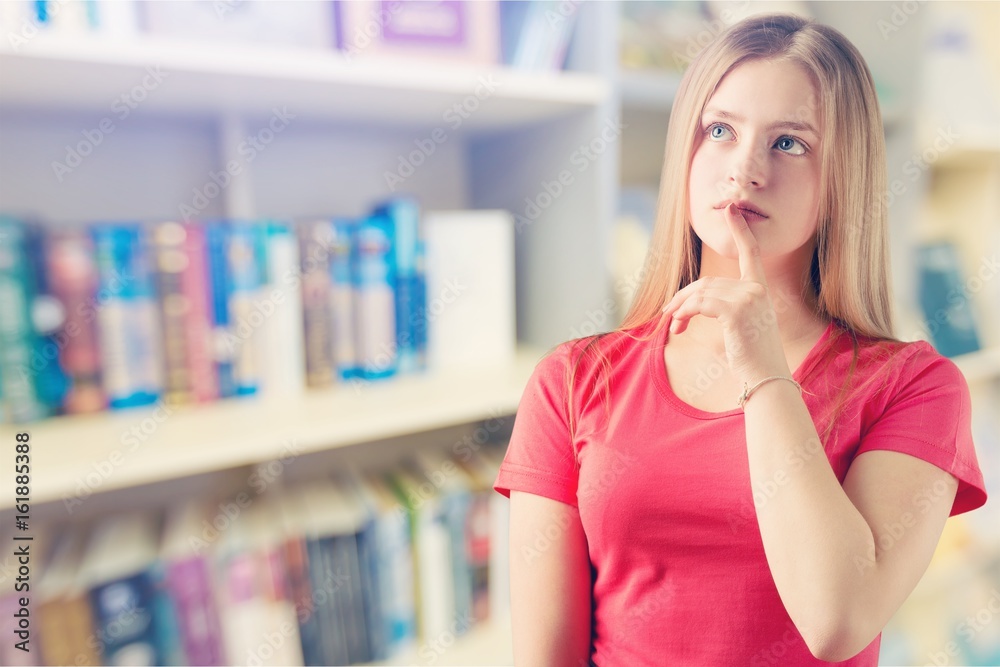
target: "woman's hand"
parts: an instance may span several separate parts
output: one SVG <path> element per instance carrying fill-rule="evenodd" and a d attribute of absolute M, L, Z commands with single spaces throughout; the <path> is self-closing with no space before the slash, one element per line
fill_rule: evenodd
<path fill-rule="evenodd" d="M 735 205 L 731 203 L 724 211 L 737 246 L 740 271 L 740 279 L 710 276 L 698 279 L 677 292 L 663 309 L 673 333 L 683 333 L 692 317 L 698 314 L 718 319 L 723 328 L 725 348 L 730 369 L 738 380 L 751 384 L 770 375 L 791 376 L 781 340 L 776 317 L 768 289 L 757 242 L 746 221 Z"/>

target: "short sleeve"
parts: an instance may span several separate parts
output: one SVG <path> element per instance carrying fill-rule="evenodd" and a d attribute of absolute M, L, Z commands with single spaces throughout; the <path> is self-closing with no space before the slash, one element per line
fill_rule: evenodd
<path fill-rule="evenodd" d="M 920 341 L 913 344 L 918 347 L 902 366 L 895 395 L 889 400 L 884 411 L 863 437 L 855 456 L 874 450 L 888 450 L 904 453 L 927 461 L 952 474 L 959 483 L 950 516 L 973 510 L 985 504 L 987 496 L 983 477 L 975 451 L 972 434 L 971 399 L 967 382 L 963 374 L 951 360 L 939 354 L 928 342 Z"/>
<path fill-rule="evenodd" d="M 567 407 L 567 376 L 569 353 L 569 344 L 563 343 L 539 361 L 528 381 L 517 410 L 508 447 L 493 488 L 509 499 L 511 490 L 523 491 L 553 499 L 577 507 L 578 468 L 570 435 Z"/>

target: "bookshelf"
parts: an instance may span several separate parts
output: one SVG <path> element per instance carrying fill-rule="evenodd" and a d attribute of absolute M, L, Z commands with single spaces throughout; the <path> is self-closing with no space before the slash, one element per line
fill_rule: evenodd
<path fill-rule="evenodd" d="M 485 67 L 448 62 L 429 68 L 418 62 L 378 62 L 348 59 L 339 52 L 232 44 L 221 46 L 150 37 L 120 42 L 85 35 L 71 38 L 42 34 L 17 51 L 7 43 L 0 44 L 0 71 L 4 71 L 4 106 L 65 109 L 108 113 L 109 102 L 142 81 L 149 67 L 164 77 L 135 110 L 140 114 L 210 115 L 236 112 L 244 116 L 268 115 L 276 104 L 290 109 L 298 118 L 322 121 L 363 122 L 396 126 L 431 127 L 442 124 L 442 112 L 464 96 L 479 96 L 483 102 L 463 123 L 472 132 L 513 129 L 594 107 L 610 94 L 607 81 L 587 72 L 530 72 L 501 67 Z"/>
<path fill-rule="evenodd" d="M 496 368 L 470 368 L 463 371 L 401 377 L 391 382 L 354 384 L 307 391 L 281 400 L 249 398 L 196 406 L 146 407 L 89 415 L 55 417 L 17 429 L 5 424 L 0 437 L 12 442 L 14 433 L 23 429 L 31 433 L 33 466 L 32 497 L 35 504 L 53 503 L 77 494 L 81 482 L 94 493 L 102 493 L 327 450 L 490 419 L 515 412 L 525 383 L 544 350 L 522 345 L 513 366 Z M 0 510 L 13 510 L 13 496 L 4 496 Z"/>
<path fill-rule="evenodd" d="M 290 476 L 322 475 L 333 460 L 374 461 L 376 449 L 388 460 L 409 445 L 420 447 L 491 419 L 514 414 L 534 364 L 550 346 L 569 337 L 587 311 L 599 311 L 611 291 L 604 271 L 606 242 L 617 194 L 618 155 L 602 149 L 578 171 L 573 152 L 599 136 L 618 111 L 612 92 L 616 9 L 607 3 L 584 3 L 579 9 L 565 72 L 546 72 L 448 62 L 348 59 L 333 51 L 180 42 L 143 35 L 139 39 L 113 40 L 91 35 L 36 35 L 16 48 L 0 43 L 0 201 L 6 211 L 30 213 L 59 228 L 103 220 L 169 219 L 234 158 L 240 141 L 265 127 L 277 107 L 295 117 L 217 197 L 210 197 L 200 217 L 299 217 L 320 214 L 357 216 L 391 193 L 385 176 L 438 128 L 444 137 L 394 192 L 416 195 L 423 210 L 503 208 L 520 217 L 515 239 L 517 355 L 513 365 L 410 376 L 359 386 L 344 384 L 281 399 L 234 399 L 174 408 L 166 420 L 152 407 L 0 426 L 0 439 L 24 428 L 32 434 L 32 519 L 50 518 L 55 526 L 135 506 L 148 506 L 245 479 L 250 467 L 288 456 L 290 443 L 303 458 Z M 473 628 L 432 660 L 434 664 L 513 664 L 510 624 L 501 617 Z M 64 179 L 54 176 L 52 162 L 61 160 L 107 118 L 115 126 Z M 573 182 L 535 211 L 530 208 L 565 169 L 573 169 Z M 151 81 L 125 118 L 116 113 L 115 99 Z M 88 495 L 78 514 L 67 515 L 63 499 L 78 492 L 83 479 Z M 418 647 L 386 664 L 420 664 L 427 659 Z M 4 496 L 0 516 L 13 520 L 13 497 Z M 444 115 L 457 104 L 465 107 L 457 125 Z M 138 426 L 143 438 L 124 441 Z"/>

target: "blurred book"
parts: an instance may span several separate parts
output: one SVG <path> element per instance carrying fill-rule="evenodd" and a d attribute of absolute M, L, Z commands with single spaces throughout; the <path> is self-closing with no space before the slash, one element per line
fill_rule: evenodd
<path fill-rule="evenodd" d="M 148 240 L 145 229 L 137 223 L 100 223 L 92 227 L 98 278 L 98 292 L 101 298 L 97 319 L 102 363 L 102 377 L 110 408 L 121 408 L 152 404 L 161 396 L 163 389 L 162 332 L 148 254 Z"/>
<path fill-rule="evenodd" d="M 296 0 L 276 2 L 272 0 L 241 0 L 237 2 L 207 2 L 203 0 L 161 0 L 153 2 L 141 2 L 140 22 L 144 31 L 151 35 L 212 44 L 239 43 L 256 46 L 274 46 L 315 49 L 330 49 L 334 47 L 337 30 L 335 10 L 330 2 Z"/>
<path fill-rule="evenodd" d="M 179 640 L 188 665 L 213 665 L 226 664 L 219 610 L 213 585 L 210 534 L 206 534 L 206 527 L 213 518 L 210 513 L 210 506 L 203 497 L 183 501 L 167 510 L 161 546 L 161 558 L 166 571 L 167 589 L 173 601 L 177 617 Z"/>
<path fill-rule="evenodd" d="M 434 59 L 480 65 L 491 65 L 499 62 L 499 7 L 496 0 L 409 0 L 405 2 L 383 2 L 376 0 L 334 0 L 339 33 L 337 39 L 338 46 L 348 58 Z"/>
<path fill-rule="evenodd" d="M 29 258 L 29 249 L 31 230 L 28 223 L 18 218 L 0 215 L 0 307 L 2 311 L 0 318 L 0 394 L 4 416 L 2 421 L 25 422 L 47 416 L 53 412 L 53 406 L 45 399 L 43 374 L 51 368 L 42 353 L 44 342 L 36 330 L 32 310 L 38 292 L 37 275 Z"/>
<path fill-rule="evenodd" d="M 917 254 L 919 277 L 919 300 L 933 344 L 942 355 L 950 357 L 979 350 L 980 346 L 972 303 L 966 290 L 966 285 L 957 250 L 949 241 L 918 246 Z"/>
<path fill-rule="evenodd" d="M 428 211 L 424 219 L 426 237 L 428 337 L 428 366 L 435 370 L 478 368 L 513 364 L 516 347 L 514 238 L 514 220 L 509 212 L 501 210 L 457 210 L 453 211 Z"/>
<path fill-rule="evenodd" d="M 107 399 L 101 382 L 101 355 L 96 324 L 98 287 L 98 277 L 92 241 L 84 229 L 71 229 L 54 232 L 48 236 L 46 253 L 39 265 L 47 270 L 50 294 L 59 301 L 65 319 L 55 338 L 59 352 L 59 362 L 67 378 L 68 386 L 63 402 L 63 410 L 68 414 L 93 412 L 107 408 Z"/>
<path fill-rule="evenodd" d="M 89 592 L 94 631 L 103 664 L 153 665 L 176 664 L 177 641 L 175 620 L 163 581 L 158 559 L 159 529 L 157 520 L 151 515 L 133 512 L 102 519 L 90 535 L 80 568 L 82 580 Z"/>
<path fill-rule="evenodd" d="M 503 62 L 515 68 L 533 70 L 560 70 L 564 68 L 569 46 L 576 24 L 580 1 L 565 2 L 554 0 L 525 0 L 521 2 L 504 2 L 501 11 L 501 30 L 503 42 Z"/>

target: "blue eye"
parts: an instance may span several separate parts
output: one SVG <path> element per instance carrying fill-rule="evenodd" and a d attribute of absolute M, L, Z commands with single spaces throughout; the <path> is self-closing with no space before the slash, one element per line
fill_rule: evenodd
<path fill-rule="evenodd" d="M 716 123 L 708 126 L 707 133 L 713 138 L 720 138 L 722 137 L 713 131 L 717 129 L 728 130 L 725 126 L 721 124 Z"/>
<path fill-rule="evenodd" d="M 806 151 L 804 146 L 800 141 L 789 136 L 783 136 L 775 144 L 783 151 L 793 155 L 803 155 Z M 791 149 L 796 144 L 800 147 L 794 152 L 787 151 L 784 148 Z M 785 148 L 780 146 L 785 143 Z"/>

